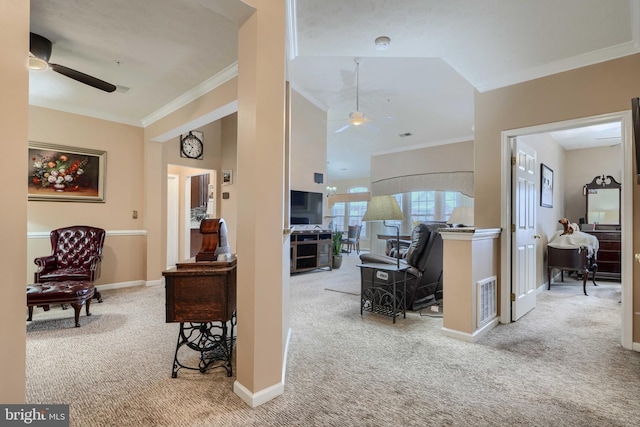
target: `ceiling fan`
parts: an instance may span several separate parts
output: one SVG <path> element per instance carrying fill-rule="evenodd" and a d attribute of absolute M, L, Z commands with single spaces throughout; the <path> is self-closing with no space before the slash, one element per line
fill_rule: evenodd
<path fill-rule="evenodd" d="M 48 62 L 52 51 L 52 44 L 50 40 L 44 37 L 34 33 L 30 33 L 30 45 L 29 68 L 36 70 L 44 70 L 50 68 L 54 71 L 82 83 L 107 92 L 115 92 L 116 86 L 92 76 L 86 74 L 61 65 Z"/>
<path fill-rule="evenodd" d="M 349 123 L 335 131 L 335 133 L 340 133 L 352 126 L 360 126 L 370 121 L 366 118 L 364 113 L 359 111 L 359 59 L 355 59 L 356 67 L 356 110 L 349 113 L 348 119 Z"/>

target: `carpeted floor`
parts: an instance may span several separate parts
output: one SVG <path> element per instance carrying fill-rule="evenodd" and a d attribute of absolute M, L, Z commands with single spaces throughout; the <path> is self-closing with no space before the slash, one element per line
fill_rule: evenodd
<path fill-rule="evenodd" d="M 234 378 L 219 369 L 205 373 L 181 370 L 175 379 L 170 376 L 179 325 L 164 323 L 164 287 L 142 287 L 102 292 L 105 303 L 92 305 L 93 317 L 81 316 L 82 328 L 74 328 L 72 310 L 35 310 L 33 322 L 27 322 L 27 403 L 70 403 L 71 425 L 81 427 L 104 426 L 598 426 L 636 426 L 640 424 L 640 354 L 620 348 L 620 286 L 602 281 L 597 288 L 589 285 L 589 297 L 583 296 L 581 284 L 566 282 L 538 295 L 538 307 L 516 323 L 498 326 L 477 344 L 466 343 L 441 335 L 442 318 L 410 313 L 394 325 L 389 318 L 369 313 L 359 315 L 359 273 L 355 254 L 344 257 L 342 269 L 299 274 L 291 277 L 291 338 L 284 395 L 252 410 L 232 392 Z"/>

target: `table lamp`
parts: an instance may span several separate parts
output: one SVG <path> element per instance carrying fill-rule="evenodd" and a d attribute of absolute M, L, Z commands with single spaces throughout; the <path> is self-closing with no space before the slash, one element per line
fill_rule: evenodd
<path fill-rule="evenodd" d="M 454 227 L 470 227 L 474 225 L 474 207 L 455 207 L 452 213 L 446 223 Z"/>
<path fill-rule="evenodd" d="M 386 220 L 398 220 L 403 221 L 405 218 L 394 196 L 374 196 L 370 200 L 366 211 L 361 221 L 383 221 L 383 225 L 387 227 L 392 227 L 396 229 L 397 238 L 396 245 L 397 243 L 396 249 L 397 267 L 400 268 L 400 250 L 399 237 L 400 235 L 398 226 L 386 224 Z"/>

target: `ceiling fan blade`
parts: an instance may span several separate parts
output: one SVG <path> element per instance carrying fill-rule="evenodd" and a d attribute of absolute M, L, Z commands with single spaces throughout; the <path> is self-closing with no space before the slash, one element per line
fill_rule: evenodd
<path fill-rule="evenodd" d="M 30 45 L 29 50 L 35 57 L 43 60 L 47 63 L 51 55 L 52 49 L 52 45 L 51 41 L 44 37 L 34 33 L 30 33 Z"/>
<path fill-rule="evenodd" d="M 106 92 L 113 92 L 116 90 L 116 86 L 107 82 L 86 74 L 69 68 L 58 64 L 54 64 L 50 63 L 49 65 L 52 70 L 68 77 L 75 80 Z"/>
<path fill-rule="evenodd" d="M 344 131 L 350 127 L 350 124 L 348 124 L 344 126 L 335 131 L 335 133 L 339 133 Z"/>

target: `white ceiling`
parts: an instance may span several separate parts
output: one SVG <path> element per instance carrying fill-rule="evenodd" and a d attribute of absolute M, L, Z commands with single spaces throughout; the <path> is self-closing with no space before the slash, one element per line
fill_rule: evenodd
<path fill-rule="evenodd" d="M 640 0 L 400 0 L 290 0 L 287 4 L 292 12 L 288 73 L 294 88 L 327 111 L 329 179 L 368 177 L 371 154 L 472 139 L 474 90 L 483 91 L 638 52 Z M 222 77 L 233 73 L 237 54 L 237 27 L 253 10 L 239 0 L 31 0 L 31 30 L 53 41 L 52 61 L 130 89 L 126 92 L 105 93 L 50 71 L 30 71 L 30 104 L 143 126 L 203 92 Z M 348 114 L 356 108 L 355 58 L 360 58 L 359 108 L 372 121 L 366 126 L 333 133 L 345 125 Z M 383 35 L 392 38 L 389 50 L 376 51 L 373 40 Z M 398 134 L 408 132 L 414 135 L 402 138 Z"/>

